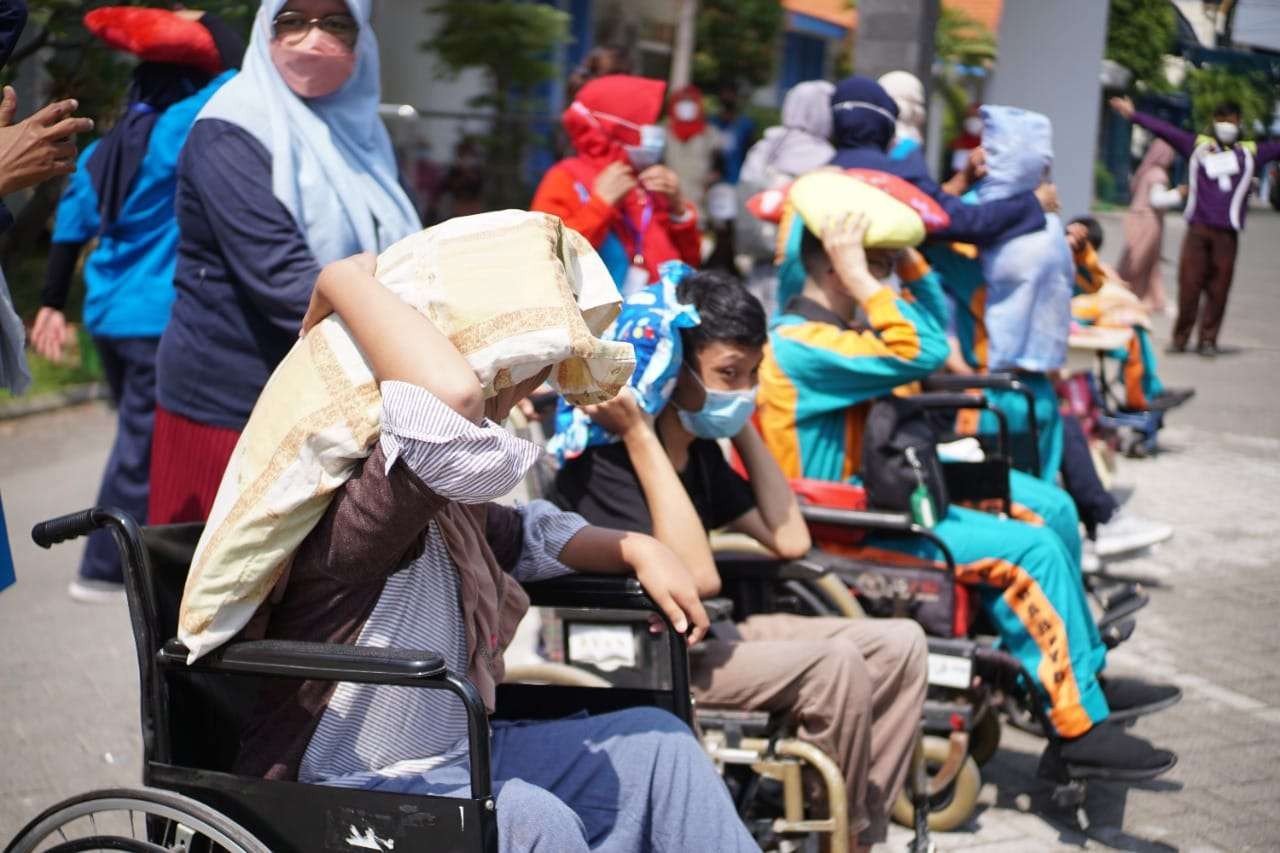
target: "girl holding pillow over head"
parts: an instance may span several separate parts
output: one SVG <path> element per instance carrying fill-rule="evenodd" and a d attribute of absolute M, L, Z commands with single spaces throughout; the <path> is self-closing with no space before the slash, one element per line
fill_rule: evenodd
<path fill-rule="evenodd" d="M 369 0 L 265 0 L 257 13 L 242 71 L 209 101 L 192 128 L 179 162 L 176 211 L 180 232 L 175 280 L 176 300 L 157 355 L 157 413 L 153 444 L 149 521 L 165 523 L 206 519 L 226 464 L 263 385 L 294 342 L 322 265 L 359 252 L 377 252 L 421 227 L 416 212 L 400 186 L 389 137 L 376 114 L 380 96 L 378 46 L 369 22 Z"/>

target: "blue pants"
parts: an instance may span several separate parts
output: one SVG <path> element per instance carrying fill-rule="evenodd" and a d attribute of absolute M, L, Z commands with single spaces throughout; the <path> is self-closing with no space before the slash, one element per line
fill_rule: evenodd
<path fill-rule="evenodd" d="M 659 851 L 708 853 L 759 850 L 739 819 L 723 782 L 687 726 L 668 713 L 652 708 L 634 708 L 593 717 L 579 716 L 558 721 L 493 722 L 492 769 L 495 786 L 500 849 L 505 853 L 568 853 L 572 851 Z M 470 790 L 467 763 L 461 762 L 424 773 L 380 780 L 368 787 L 378 790 L 444 796 L 466 796 Z"/>
<path fill-rule="evenodd" d="M 155 363 L 158 338 L 94 338 L 94 344 L 99 354 L 117 413 L 117 431 L 97 499 L 97 504 L 124 510 L 142 523 L 147 514 L 152 431 L 155 411 Z M 107 530 L 98 530 L 90 536 L 79 571 L 81 578 L 121 582 L 123 575 L 119 554 L 112 535 Z"/>
<path fill-rule="evenodd" d="M 997 628 L 1002 646 L 1019 659 L 1032 680 L 1043 690 L 1050 719 L 1063 737 L 1080 736 L 1110 712 L 1096 676 L 1105 664 L 1105 651 L 1086 600 L 1079 565 L 1079 538 L 1076 532 L 1074 556 L 1060 531 L 1046 524 L 1037 525 L 953 505 L 934 531 L 954 554 L 960 581 L 979 585 L 981 603 Z M 940 558 L 930 541 L 910 536 L 876 534 L 868 539 L 868 549 L 929 560 Z M 1075 508 L 1065 499 L 1072 517 Z"/>
<path fill-rule="evenodd" d="M 1063 415 L 1063 454 L 1062 477 L 1063 487 L 1075 504 L 1078 515 L 1092 535 L 1098 525 L 1107 523 L 1119 508 L 1116 500 L 1106 489 L 1100 480 L 1079 418 L 1074 415 Z"/>
<path fill-rule="evenodd" d="M 1056 479 L 1062 461 L 1063 445 L 1062 424 L 1055 388 L 1046 375 L 1035 373 L 1021 373 L 1018 377 L 1032 392 L 1035 399 L 1035 416 L 1038 429 L 1039 472 L 1031 471 L 1028 415 L 1025 397 L 1018 393 L 989 388 L 983 392 L 990 403 L 1007 416 L 1015 465 L 1050 482 Z M 978 430 L 981 434 L 995 436 L 998 430 L 996 417 L 987 410 L 981 413 Z"/>

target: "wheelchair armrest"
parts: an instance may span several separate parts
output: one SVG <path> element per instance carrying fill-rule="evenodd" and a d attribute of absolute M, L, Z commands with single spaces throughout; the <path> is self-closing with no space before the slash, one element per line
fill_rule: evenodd
<path fill-rule="evenodd" d="M 1008 390 L 1017 388 L 1022 385 L 1013 373 L 1005 372 L 996 372 L 987 374 L 938 374 L 925 378 L 922 383 L 926 392 L 963 392 L 970 389 L 987 389 Z"/>
<path fill-rule="evenodd" d="M 824 524 L 899 532 L 911 532 L 915 526 L 910 513 L 873 510 L 857 510 L 827 507 L 810 504 L 800 504 L 800 512 L 807 523 Z"/>
<path fill-rule="evenodd" d="M 365 683 L 413 685 L 428 681 L 443 681 L 449 675 L 442 655 L 433 651 L 370 647 L 302 641 L 272 640 L 255 640 L 230 643 L 197 660 L 190 668 L 204 671 Z M 169 639 L 158 654 L 159 664 L 169 667 L 187 667 L 188 648 L 176 639 Z"/>
<path fill-rule="evenodd" d="M 916 393 L 907 398 L 919 404 L 925 408 L 933 410 L 978 409 L 986 409 L 990 407 L 986 398 L 980 395 L 957 392 L 935 392 Z"/>
<path fill-rule="evenodd" d="M 775 557 L 767 557 L 751 553 L 737 553 L 730 551 L 714 554 L 717 571 L 725 581 L 749 581 L 816 580 L 826 573 L 826 569 L 814 562 L 804 558 L 793 560 L 786 560 Z"/>
<path fill-rule="evenodd" d="M 732 601 L 726 598 L 719 597 L 702 599 L 702 604 L 711 622 L 724 621 L 732 620 L 734 608 Z"/>
<path fill-rule="evenodd" d="M 637 580 L 630 577 L 580 574 L 572 574 L 557 578 L 523 584 L 533 606 L 555 608 L 579 608 L 637 610 L 658 612 L 658 608 Z"/>

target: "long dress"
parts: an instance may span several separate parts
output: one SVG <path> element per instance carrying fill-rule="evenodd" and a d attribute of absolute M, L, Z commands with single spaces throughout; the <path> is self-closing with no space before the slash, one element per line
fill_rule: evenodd
<path fill-rule="evenodd" d="M 1170 183 L 1169 169 L 1177 152 L 1163 140 L 1157 139 L 1152 142 L 1131 181 L 1131 203 L 1124 221 L 1125 246 L 1117 268 L 1120 278 L 1127 282 L 1134 293 L 1153 311 L 1164 311 L 1166 304 L 1166 297 L 1160 265 L 1165 210 L 1152 206 L 1150 197 L 1153 188 L 1168 187 Z"/>

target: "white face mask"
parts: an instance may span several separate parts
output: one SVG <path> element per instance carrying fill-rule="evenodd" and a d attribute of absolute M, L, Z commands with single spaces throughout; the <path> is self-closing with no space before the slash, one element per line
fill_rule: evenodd
<path fill-rule="evenodd" d="M 964 131 L 971 136 L 980 136 L 984 128 L 982 119 L 978 117 L 972 117 L 965 119 L 963 125 Z"/>
<path fill-rule="evenodd" d="M 640 128 L 640 146 L 624 146 L 627 155 L 632 168 L 639 172 L 662 161 L 665 144 L 665 129 L 658 125 L 646 125 Z"/>
<path fill-rule="evenodd" d="M 1225 146 L 1231 146 L 1239 139 L 1239 126 L 1231 122 L 1214 122 L 1214 133 L 1217 140 Z"/>
<path fill-rule="evenodd" d="M 673 108 L 673 115 L 678 121 L 685 122 L 691 122 L 697 120 L 699 113 L 699 106 L 695 101 L 685 100 L 676 103 Z"/>

